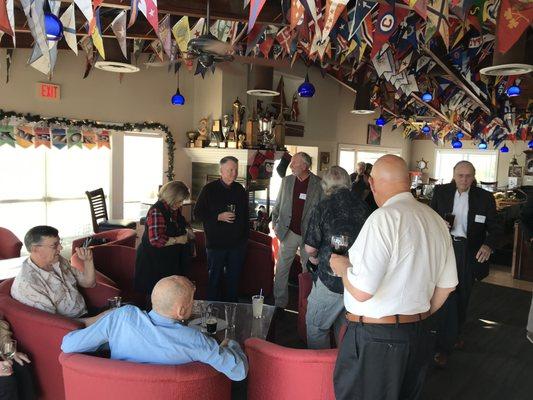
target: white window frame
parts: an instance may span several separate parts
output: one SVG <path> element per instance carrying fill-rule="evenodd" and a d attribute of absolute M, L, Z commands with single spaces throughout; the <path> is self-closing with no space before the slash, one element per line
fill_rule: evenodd
<path fill-rule="evenodd" d="M 494 174 L 494 178 L 491 180 L 495 182 L 498 180 L 498 170 L 499 156 L 498 150 L 492 150 L 470 149 L 452 149 L 434 148 L 434 163 L 435 167 L 434 172 L 435 178 L 440 179 L 440 171 L 436 171 L 439 167 L 438 158 L 440 154 L 460 154 L 464 155 L 463 160 L 468 160 L 468 154 L 479 155 L 490 155 L 495 157 Z M 453 165 L 448 167 L 453 169 Z M 478 184 L 480 180 L 477 176 Z M 447 181 L 442 183 L 448 183 Z"/>
<path fill-rule="evenodd" d="M 358 162 L 357 155 L 358 152 L 371 152 L 378 153 L 395 154 L 399 154 L 403 159 L 403 152 L 402 148 L 388 147 L 366 145 L 350 144 L 342 143 L 338 145 L 337 158 L 337 165 L 340 160 L 340 155 L 341 151 L 355 151 L 355 156 L 353 170 L 354 171 L 356 170 L 356 166 Z"/>

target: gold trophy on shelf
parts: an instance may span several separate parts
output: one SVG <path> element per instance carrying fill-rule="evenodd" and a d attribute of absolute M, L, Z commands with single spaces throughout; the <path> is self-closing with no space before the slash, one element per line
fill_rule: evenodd
<path fill-rule="evenodd" d="M 237 98 L 232 105 L 233 121 L 233 134 L 231 140 L 228 140 L 228 148 L 237 148 L 237 143 L 236 139 L 238 139 L 240 134 L 242 133 L 241 129 L 241 125 L 243 120 L 246 109 L 246 107 L 241 103 L 237 96 Z M 242 146 L 242 141 L 238 141 L 241 142 Z"/>

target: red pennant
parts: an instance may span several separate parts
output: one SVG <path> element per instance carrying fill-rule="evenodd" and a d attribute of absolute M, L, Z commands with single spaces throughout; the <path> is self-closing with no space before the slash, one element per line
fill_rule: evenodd
<path fill-rule="evenodd" d="M 2 31 L 12 36 L 14 36 L 14 34 L 11 28 L 7 12 L 6 2 L 8 2 L 5 0 L 0 0 L 0 31 Z"/>
<path fill-rule="evenodd" d="M 249 34 L 252 30 L 254 26 L 258 16 L 262 9 L 266 1 L 267 0 L 250 0 L 249 11 L 248 32 Z"/>
<path fill-rule="evenodd" d="M 531 23 L 533 19 L 533 3 L 526 3 L 519 0 L 502 0 L 498 16 L 496 35 L 497 37 L 497 50 L 501 53 L 506 53 L 516 42 Z"/>
<path fill-rule="evenodd" d="M 303 18 L 305 10 L 303 6 L 300 2 L 299 0 L 291 0 L 290 19 L 290 29 L 292 30 L 297 26 L 299 21 Z"/>
<path fill-rule="evenodd" d="M 408 14 L 410 10 L 408 9 L 397 7 L 393 8 L 389 3 L 379 3 L 379 11 L 377 19 L 376 26 L 373 36 L 373 45 L 370 57 L 372 59 L 379 51 L 383 45 L 396 30 L 399 25 Z"/>
<path fill-rule="evenodd" d="M 259 45 L 259 49 L 262 54 L 263 54 L 264 58 L 268 58 L 268 56 L 274 42 L 274 38 L 269 36 L 270 37 L 265 38 L 265 40 Z"/>

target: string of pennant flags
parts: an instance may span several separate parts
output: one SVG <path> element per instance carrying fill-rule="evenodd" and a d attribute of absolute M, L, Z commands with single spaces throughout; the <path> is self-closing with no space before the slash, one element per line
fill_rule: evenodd
<path fill-rule="evenodd" d="M 175 142 L 171 132 L 167 126 L 159 123 L 150 122 L 115 124 L 106 124 L 91 120 L 77 120 L 59 117 L 46 118 L 33 114 L 24 114 L 0 109 L 0 146 L 6 146 L 26 148 L 36 148 L 43 147 L 49 149 L 55 148 L 60 150 L 73 148 L 98 149 L 104 148 L 111 149 L 110 137 L 115 132 L 150 132 L 159 131 L 165 134 L 165 143 L 167 148 L 168 168 L 165 173 L 169 181 L 174 180 L 174 162 Z"/>
<path fill-rule="evenodd" d="M 207 28 L 205 17 L 192 21 L 185 15 L 174 23 L 171 15 L 159 15 L 157 0 L 131 0 L 129 12 L 121 10 L 108 27 L 101 27 L 100 11 L 103 0 L 76 0 L 60 15 L 60 0 L 48 0 L 50 12 L 59 17 L 64 27 L 64 37 L 70 49 L 78 55 L 78 45 L 86 55 L 85 79 L 98 58 L 106 59 L 102 33 L 111 29 L 127 59 L 126 33 L 142 14 L 158 37 L 153 40 L 133 39 L 133 59 L 138 60 L 140 54 L 148 48 L 152 51 L 151 59 L 169 62 L 169 71 L 173 64 L 175 73 L 183 62 L 188 70 L 193 71 L 195 61 L 187 55 L 189 39 L 200 37 L 205 29 L 222 42 L 229 43 L 237 54 L 258 58 L 289 59 L 292 65 L 299 59 L 347 82 L 367 80 L 371 74 L 376 84 L 373 93 L 373 104 L 377 107 L 386 108 L 406 118 L 394 118 L 395 122 L 405 127 L 404 136 L 414 136 L 413 124 L 406 123 L 411 115 L 431 114 L 430 108 L 419 105 L 411 95 L 428 91 L 432 93 L 431 107 L 439 111 L 448 120 L 436 123 L 431 135 L 434 142 L 441 142 L 456 131 L 458 126 L 476 136 L 484 133 L 486 127 L 498 117 L 496 126 L 512 138 L 530 134 L 532 124 L 525 110 L 516 110 L 506 101 L 503 90 L 516 82 L 516 77 L 489 77 L 479 74 L 479 65 L 488 60 L 494 51 L 505 53 L 514 45 L 533 20 L 533 2 L 525 0 L 393 0 L 382 2 L 371 0 L 358 0 L 350 8 L 347 0 L 281 0 L 284 22 L 281 26 L 257 23 L 266 0 L 245 0 L 242 7 L 249 12 L 248 22 L 216 20 Z M 57 42 L 46 41 L 43 18 L 44 0 L 20 0 L 35 43 L 28 63 L 33 67 L 51 77 L 57 58 Z M 452 67 L 476 90 L 476 94 L 495 111 L 490 115 L 453 82 L 443 77 L 432 77 L 429 73 L 438 66 L 425 50 L 445 46 Z M 10 34 L 16 47 L 14 25 L 13 0 L 0 0 L 0 33 Z M 75 7 L 84 15 L 87 34 L 78 41 L 76 36 Z M 197 62 L 195 73 L 204 76 L 210 68 L 214 72 L 215 64 L 208 68 Z"/>

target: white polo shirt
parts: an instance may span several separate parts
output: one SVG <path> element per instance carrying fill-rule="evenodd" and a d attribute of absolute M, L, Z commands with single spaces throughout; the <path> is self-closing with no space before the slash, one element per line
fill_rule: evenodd
<path fill-rule="evenodd" d="M 344 293 L 345 308 L 351 313 L 374 318 L 398 314 L 411 315 L 428 311 L 435 287 L 446 288 L 455 287 L 458 283 L 455 257 L 449 231 L 443 219 L 428 206 L 415 200 L 411 193 L 405 192 L 392 197 L 380 208 L 372 213 L 365 223 L 349 253 L 350 261 L 352 265 L 348 270 L 348 278 L 352 285 L 359 289 L 374 296 L 365 302 L 358 302 L 346 289 Z"/>

